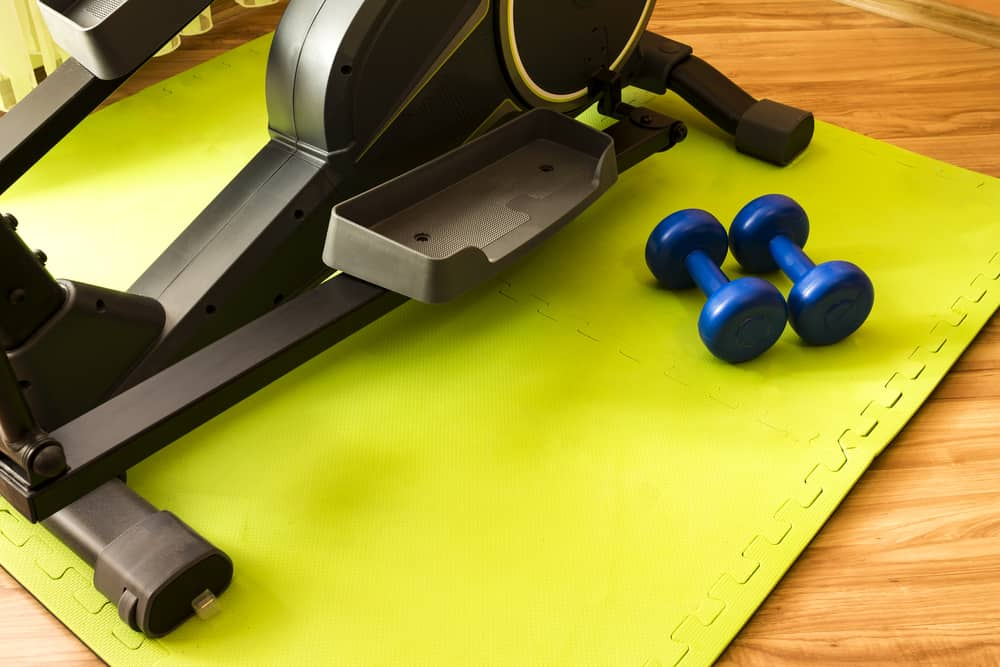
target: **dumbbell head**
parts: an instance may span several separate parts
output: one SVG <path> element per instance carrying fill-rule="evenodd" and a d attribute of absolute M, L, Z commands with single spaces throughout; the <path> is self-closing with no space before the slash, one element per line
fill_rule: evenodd
<path fill-rule="evenodd" d="M 698 326 L 700 336 L 708 349 L 717 357 L 730 363 L 742 363 L 756 358 L 774 346 L 783 333 L 788 321 L 786 302 L 779 290 L 769 282 L 758 278 L 749 277 L 732 281 L 710 296 L 700 314 Z"/>
<path fill-rule="evenodd" d="M 655 227 L 646 245 L 646 259 L 647 265 L 660 284 L 669 289 L 681 289 L 695 286 L 694 281 L 684 261 L 692 252 L 700 251 L 709 257 L 716 266 L 721 266 L 727 256 L 729 242 L 725 227 L 709 212 L 698 209 L 685 209 L 670 215 Z"/>
<path fill-rule="evenodd" d="M 708 299 L 699 317 L 699 334 L 707 348 L 718 358 L 731 363 L 740 363 L 756 358 L 775 344 L 783 332 L 787 322 L 786 304 L 782 295 L 772 284 L 757 278 L 746 278 L 728 282 L 719 268 L 727 255 L 728 239 L 724 228 L 716 218 L 706 211 L 690 209 L 669 216 L 655 228 L 647 244 L 646 253 L 647 265 L 663 286 L 674 289 L 691 286 L 694 282 L 687 260 L 693 255 L 700 255 L 692 264 L 697 271 L 714 272 L 708 279 L 719 285 L 708 292 Z"/>
<path fill-rule="evenodd" d="M 804 341 L 813 345 L 829 345 L 839 342 L 854 333 L 867 319 L 874 305 L 874 288 L 870 279 L 860 268 L 850 262 L 840 261 L 831 261 L 816 267 L 795 283 L 788 297 L 789 318 L 793 328 Z"/>
<path fill-rule="evenodd" d="M 805 211 L 795 200 L 783 195 L 773 194 L 760 197 L 747 204 L 737 215 L 730 229 L 729 236 L 730 244 L 734 257 L 746 271 L 753 273 L 766 273 L 778 270 L 778 266 L 773 256 L 770 246 L 771 240 L 777 236 L 784 236 L 793 242 L 800 248 L 804 248 L 809 237 L 810 229 L 809 219 Z"/>

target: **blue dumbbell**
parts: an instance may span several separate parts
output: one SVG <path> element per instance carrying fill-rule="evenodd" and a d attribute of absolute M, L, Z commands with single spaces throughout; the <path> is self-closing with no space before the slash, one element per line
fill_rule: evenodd
<path fill-rule="evenodd" d="M 787 323 L 787 308 L 783 295 L 770 283 L 757 278 L 744 278 L 731 282 L 720 268 L 728 253 L 728 239 L 724 226 L 713 216 L 704 210 L 690 209 L 677 212 L 666 218 L 653 230 L 646 247 L 646 262 L 655 277 L 665 288 L 678 289 L 698 285 L 709 297 L 699 319 L 699 333 L 707 348 L 718 358 L 731 363 L 740 363 L 756 358 L 772 347 L 782 335 Z"/>
<path fill-rule="evenodd" d="M 808 216 L 798 203 L 785 195 L 766 195 L 751 202 L 737 215 L 730 231 L 731 248 L 736 259 L 750 273 L 761 273 L 781 269 L 795 284 L 788 297 L 789 318 L 792 327 L 806 343 L 817 345 L 828 345 L 841 341 L 855 332 L 868 318 L 874 303 L 874 288 L 868 276 L 856 265 L 843 261 L 832 261 L 816 266 L 803 251 L 810 232 Z"/>

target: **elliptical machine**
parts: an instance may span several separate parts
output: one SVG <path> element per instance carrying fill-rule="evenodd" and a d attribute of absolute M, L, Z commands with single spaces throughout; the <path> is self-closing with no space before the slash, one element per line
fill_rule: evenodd
<path fill-rule="evenodd" d="M 95 569 L 94 583 L 132 628 L 153 637 L 166 634 L 225 590 L 234 572 L 230 559 L 171 513 L 158 510 L 129 489 L 123 478 L 129 468 L 302 363 L 410 299 L 446 302 L 508 267 L 611 188 L 618 174 L 687 137 L 683 122 L 623 102 L 622 90 L 630 85 L 661 94 L 672 89 L 734 138 L 737 150 L 785 166 L 810 144 L 813 115 L 769 100 L 756 100 L 680 43 L 646 31 L 655 0 L 290 0 L 271 47 L 266 78 L 270 141 L 126 292 L 52 278 L 41 256 L 23 244 L 11 215 L 0 219 L 0 494 L 27 518 L 42 523 Z M 73 57 L 0 121 L 0 194 L 5 190 L 206 6 L 209 0 L 39 0 L 53 36 Z M 574 119 L 593 104 L 616 123 L 602 133 Z"/>

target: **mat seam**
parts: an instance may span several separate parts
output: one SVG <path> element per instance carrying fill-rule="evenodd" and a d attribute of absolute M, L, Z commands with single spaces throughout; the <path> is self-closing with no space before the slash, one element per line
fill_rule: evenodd
<path fill-rule="evenodd" d="M 864 442 L 876 432 L 884 413 L 897 407 L 904 398 L 904 390 L 897 385 L 918 382 L 927 368 L 927 361 L 920 361 L 926 354 L 939 354 L 948 341 L 938 331 L 943 327 L 954 329 L 964 326 L 968 320 L 968 308 L 961 310 L 964 302 L 973 305 L 982 301 L 1000 279 L 1000 251 L 995 251 L 969 282 L 970 291 L 956 297 L 932 325 L 925 341 L 910 353 L 882 385 L 882 391 L 864 404 L 854 425 L 845 429 L 831 443 L 821 434 L 814 434 L 809 440 L 809 447 L 820 448 L 833 455 L 833 459 L 818 457 L 803 477 L 803 495 L 783 501 L 771 515 L 772 529 L 754 535 L 738 556 L 746 567 L 742 572 L 725 571 L 709 589 L 696 610 L 685 615 L 670 633 L 670 640 L 682 649 L 681 656 L 669 664 L 675 667 L 685 661 L 692 653 L 690 644 L 677 635 L 692 621 L 704 628 L 712 627 L 728 606 L 727 596 L 712 594 L 721 587 L 748 584 L 761 568 L 763 561 L 754 562 L 747 554 L 764 547 L 779 547 L 796 526 L 794 522 L 781 518 L 791 513 L 814 509 L 824 492 L 823 487 L 814 488 L 823 472 L 838 474 L 854 460 L 864 463 L 861 473 L 884 448 L 873 451 L 864 450 Z M 506 300 L 534 307 L 536 314 L 593 342 L 602 344 L 609 339 L 595 332 L 590 322 L 578 313 L 565 318 L 550 314 L 551 300 L 533 293 L 519 297 L 519 290 L 510 280 L 501 279 L 497 293 Z M 642 363 L 637 355 L 618 340 L 613 343 L 623 361 Z M 758 422 L 789 437 L 795 437 L 791 432 L 757 417 Z M 726 402 L 725 397 L 708 392 L 708 397 L 731 409 L 739 408 Z M 668 379 L 687 385 L 683 380 L 670 374 L 671 367 L 658 369 Z M 863 455 L 852 454 L 856 451 L 865 451 Z"/>

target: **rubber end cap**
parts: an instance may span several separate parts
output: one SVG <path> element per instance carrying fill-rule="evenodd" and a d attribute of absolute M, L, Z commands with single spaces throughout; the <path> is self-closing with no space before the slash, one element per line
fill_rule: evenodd
<path fill-rule="evenodd" d="M 766 99 L 757 102 L 747 110 L 741 119 L 735 133 L 736 147 L 740 152 L 780 166 L 787 166 L 806 149 L 811 142 L 815 128 L 815 121 L 812 113 Z"/>
<path fill-rule="evenodd" d="M 31 463 L 31 468 L 34 473 L 45 479 L 50 479 L 59 475 L 65 471 L 67 466 L 64 450 L 61 445 L 53 442 L 42 447 L 33 457 Z"/>
<path fill-rule="evenodd" d="M 117 600 L 119 615 L 132 629 L 154 638 L 166 635 L 196 613 L 192 603 L 208 590 L 216 597 L 227 589 L 232 579 L 233 569 L 232 560 L 168 511 L 160 511 L 147 517 L 122 533 L 98 554 L 94 568 L 94 586 L 110 600 Z"/>

